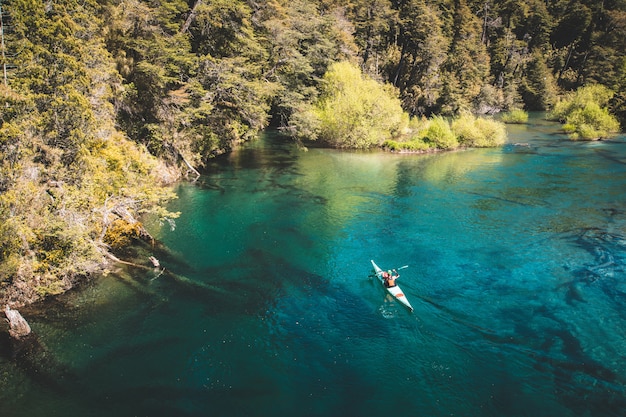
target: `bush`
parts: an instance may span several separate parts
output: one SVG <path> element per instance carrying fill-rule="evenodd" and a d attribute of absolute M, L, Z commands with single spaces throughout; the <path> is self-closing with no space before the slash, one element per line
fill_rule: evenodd
<path fill-rule="evenodd" d="M 453 120 L 451 127 L 455 135 L 459 138 L 459 142 L 464 144 L 467 146 L 472 146 L 471 144 L 482 140 L 482 134 L 476 127 L 476 117 L 475 117 L 468 113 L 464 113 Z"/>
<path fill-rule="evenodd" d="M 505 125 L 492 119 L 482 118 L 477 118 L 475 123 L 477 128 L 482 134 L 482 141 L 478 141 L 468 146 L 479 147 L 493 147 L 503 145 L 507 137 Z"/>
<path fill-rule="evenodd" d="M 140 237 L 141 229 L 141 223 L 131 223 L 121 219 L 116 219 L 106 231 L 104 238 L 104 242 L 114 249 L 118 249 L 129 246 L 132 240 Z"/>
<path fill-rule="evenodd" d="M 492 147 L 502 145 L 506 139 L 506 129 L 503 123 L 490 119 L 473 117 L 471 114 L 464 114 L 456 118 L 452 123 L 452 130 L 462 145 L 470 147 Z"/>
<path fill-rule="evenodd" d="M 423 152 L 430 150 L 431 146 L 427 143 L 420 139 L 416 139 L 404 142 L 400 142 L 395 140 L 388 140 L 384 142 L 382 146 L 387 149 L 393 151 Z"/>
<path fill-rule="evenodd" d="M 607 109 L 603 109 L 596 103 L 589 103 L 586 107 L 573 110 L 566 118 L 567 122 L 564 126 L 564 130 L 569 134 L 572 139 L 594 140 L 595 139 L 607 137 L 614 133 L 619 132 L 619 121 L 609 114 Z"/>
<path fill-rule="evenodd" d="M 526 111 L 519 109 L 514 109 L 502 115 L 502 120 L 504 123 L 513 124 L 524 124 L 528 122 L 529 115 Z"/>
<path fill-rule="evenodd" d="M 36 286 L 35 290 L 39 296 L 44 297 L 54 295 L 58 295 L 62 293 L 67 290 L 69 286 L 61 279 L 59 279 L 51 275 L 45 275 L 41 280 L 41 284 Z"/>
<path fill-rule="evenodd" d="M 428 126 L 425 131 L 425 137 L 427 141 L 431 143 L 436 147 L 440 149 L 448 150 L 457 148 L 459 144 L 456 136 L 453 132 L 447 120 L 440 116 L 436 116 L 429 120 Z"/>
<path fill-rule="evenodd" d="M 460 146 L 475 147 L 495 147 L 503 144 L 506 139 L 506 128 L 504 124 L 495 120 L 482 117 L 476 117 L 469 113 L 464 113 L 450 123 L 442 117 L 438 116 L 431 119 L 423 119 L 412 118 L 408 125 L 407 131 L 403 136 L 403 140 L 388 140 L 382 145 L 386 148 L 397 151 L 425 151 L 433 148 L 447 150 L 455 149 Z"/>
<path fill-rule="evenodd" d="M 386 140 L 398 135 L 407 123 L 407 117 L 403 110 L 396 90 L 391 85 L 384 85 L 362 74 L 358 67 L 348 62 L 340 62 L 332 65 L 324 76 L 320 99 L 311 108 L 304 108 L 292 117 L 289 130 L 293 136 L 300 139 L 321 140 L 332 146 L 340 148 L 367 148 L 381 144 Z"/>
<path fill-rule="evenodd" d="M 573 139 L 593 140 L 608 137 L 620 131 L 620 125 L 616 118 L 610 114 L 607 107 L 609 102 L 613 96 L 613 92 L 604 86 L 598 85 L 593 85 L 582 87 L 557 104 L 551 112 L 547 115 L 548 120 L 557 120 L 564 124 L 563 129 Z"/>

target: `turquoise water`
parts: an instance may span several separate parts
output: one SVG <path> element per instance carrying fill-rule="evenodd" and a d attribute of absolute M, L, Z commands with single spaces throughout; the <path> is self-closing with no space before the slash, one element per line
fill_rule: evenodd
<path fill-rule="evenodd" d="M 171 208 L 182 213 L 176 224 L 149 222 L 150 231 L 167 247 L 152 250 L 166 269 L 162 274 L 150 268 L 118 270 L 28 315 L 43 347 L 35 357 L 11 353 L 5 340 L 0 357 L 0 416 L 282 416 L 622 416 L 626 407 L 626 141 L 573 143 L 556 134 L 557 126 L 535 118 L 531 125 L 509 127 L 509 144 L 501 148 L 430 155 L 403 155 L 311 149 L 307 153 L 273 135 L 214 162 L 195 184 L 181 184 Z M 398 281 L 415 309 L 411 314 L 370 278 L 370 258 L 384 268 L 405 266 Z"/>

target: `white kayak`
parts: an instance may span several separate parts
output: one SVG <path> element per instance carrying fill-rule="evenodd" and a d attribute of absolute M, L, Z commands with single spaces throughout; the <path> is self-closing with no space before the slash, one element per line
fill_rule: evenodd
<path fill-rule="evenodd" d="M 389 287 L 385 286 L 385 281 L 383 277 L 383 271 L 372 259 L 371 261 L 373 267 L 377 277 L 383 286 L 387 291 L 389 293 L 396 299 L 405 306 L 412 312 L 413 308 L 405 295 L 401 289 L 397 284 L 393 287 Z"/>

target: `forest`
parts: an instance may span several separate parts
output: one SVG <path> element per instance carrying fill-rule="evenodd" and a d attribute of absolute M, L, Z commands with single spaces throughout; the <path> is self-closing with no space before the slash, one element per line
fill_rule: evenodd
<path fill-rule="evenodd" d="M 603 104 L 624 126 L 626 119 L 626 0 L 118 0 L 5 0 L 1 5 L 3 79 L 0 84 L 0 300 L 17 307 L 63 291 L 118 260 L 119 251 L 137 239 L 151 239 L 141 223 L 141 216 L 150 213 L 168 221 L 178 215 L 163 208 L 174 195 L 166 184 L 198 175 L 205 163 L 272 127 L 300 142 L 317 139 L 329 146 L 354 148 L 376 146 L 397 147 L 400 132 L 428 120 L 424 132 L 440 130 L 445 117 L 458 117 L 459 130 L 481 121 L 476 116 L 515 111 L 546 111 L 558 107 L 559 97 L 584 87 L 602 88 Z M 340 113 L 343 121 L 357 119 L 353 108 L 342 108 L 336 92 L 358 95 L 359 113 L 382 116 L 389 124 L 356 125 L 353 137 L 333 129 Z M 439 141 L 412 140 L 412 146 L 457 147 L 457 138 L 445 133 Z M 484 138 L 467 137 L 467 146 L 487 146 Z M 357 86 L 347 83 L 355 78 L 363 82 Z"/>

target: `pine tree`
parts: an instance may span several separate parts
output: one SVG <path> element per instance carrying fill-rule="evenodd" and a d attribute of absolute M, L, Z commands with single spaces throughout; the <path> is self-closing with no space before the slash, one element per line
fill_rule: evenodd
<path fill-rule="evenodd" d="M 443 71 L 444 87 L 444 93 L 440 99 L 440 109 L 445 113 L 455 113 L 472 110 L 479 107 L 479 97 L 484 85 L 489 83 L 489 66 L 490 60 L 485 45 L 482 41 L 482 22 L 472 13 L 465 0 L 454 0 L 454 32 L 451 45 Z"/>
<path fill-rule="evenodd" d="M 442 94 L 444 82 L 442 75 L 442 69 L 447 58 L 447 52 L 451 41 L 444 36 L 444 24 L 439 12 L 422 0 L 412 0 L 404 3 L 400 9 L 400 17 L 402 25 L 399 38 L 400 46 L 400 55 L 392 76 L 393 84 L 400 88 L 404 107 L 411 115 L 429 115 L 434 109 Z"/>

